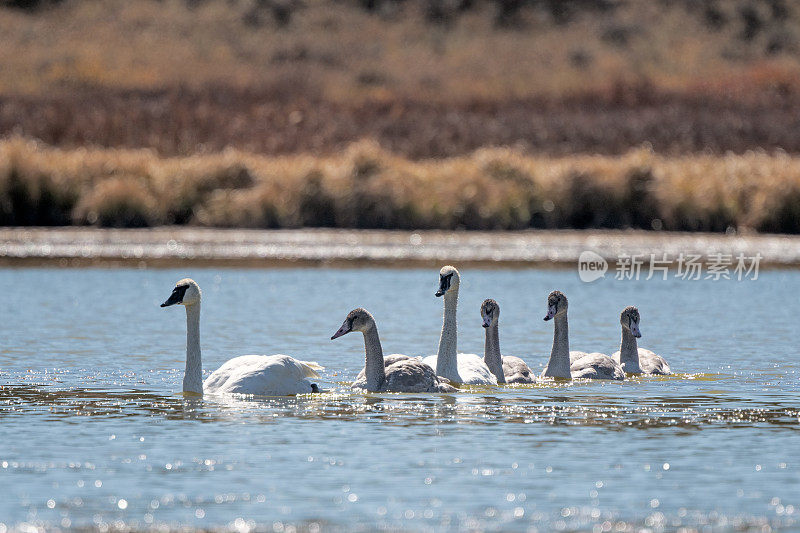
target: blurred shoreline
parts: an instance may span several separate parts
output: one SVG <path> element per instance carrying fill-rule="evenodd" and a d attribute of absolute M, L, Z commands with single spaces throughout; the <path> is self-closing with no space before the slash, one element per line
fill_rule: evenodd
<path fill-rule="evenodd" d="M 635 255 L 644 260 L 646 268 L 652 254 L 659 260 L 675 261 L 680 255 L 699 254 L 706 263 L 712 254 L 730 255 L 734 264 L 739 253 L 749 258 L 761 254 L 760 266 L 775 268 L 800 268 L 800 237 L 783 235 L 739 235 L 607 230 L 540 230 L 483 232 L 426 230 L 421 231 L 316 229 L 261 230 L 167 227 L 144 229 L 55 228 L 0 228 L 0 265 L 7 267 L 43 266 L 80 267 L 90 266 L 155 268 L 216 266 L 261 268 L 307 266 L 349 267 L 356 266 L 398 268 L 432 266 L 448 263 L 481 267 L 517 268 L 576 268 L 581 253 L 589 250 L 608 261 L 612 273 L 618 258 Z"/>

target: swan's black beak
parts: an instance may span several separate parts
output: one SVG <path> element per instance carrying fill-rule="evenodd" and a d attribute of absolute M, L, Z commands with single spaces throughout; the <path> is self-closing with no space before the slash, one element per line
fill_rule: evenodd
<path fill-rule="evenodd" d="M 342 336 L 350 332 L 351 330 L 351 325 L 350 323 L 347 319 L 335 334 L 331 336 L 331 340 L 333 340 Z"/>
<path fill-rule="evenodd" d="M 450 287 L 451 283 L 452 273 L 444 276 L 440 276 L 440 284 L 439 288 L 435 294 L 436 297 L 440 297 L 444 295 Z"/>
<path fill-rule="evenodd" d="M 161 308 L 181 303 L 189 286 L 187 285 L 183 285 L 181 286 L 176 286 L 170 296 L 165 302 L 160 305 Z"/>
<path fill-rule="evenodd" d="M 482 325 L 485 329 L 486 328 L 490 327 L 491 323 L 491 317 L 487 316 L 486 315 L 483 319 Z"/>

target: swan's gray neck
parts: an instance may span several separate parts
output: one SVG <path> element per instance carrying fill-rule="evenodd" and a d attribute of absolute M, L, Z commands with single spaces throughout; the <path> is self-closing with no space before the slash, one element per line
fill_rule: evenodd
<path fill-rule="evenodd" d="M 555 377 L 567 379 L 571 379 L 569 346 L 568 333 L 568 326 L 567 313 L 554 316 L 554 336 L 550 359 L 543 375 L 549 377 Z"/>
<path fill-rule="evenodd" d="M 620 363 L 624 371 L 630 373 L 641 373 L 642 371 L 640 366 L 637 341 L 629 329 L 622 327 L 622 336 L 620 350 Z"/>
<path fill-rule="evenodd" d="M 379 338 L 377 328 L 374 324 L 371 328 L 363 332 L 365 347 L 365 374 L 367 382 L 367 390 L 371 392 L 378 392 L 384 384 L 385 378 L 384 359 L 382 349 Z"/>
<path fill-rule="evenodd" d="M 457 311 L 458 289 L 454 287 L 444 295 L 444 314 L 443 325 L 440 338 L 438 350 L 436 374 L 443 377 L 457 376 Z"/>
<path fill-rule="evenodd" d="M 203 390 L 200 339 L 199 327 L 200 327 L 200 302 L 190 305 L 186 305 L 187 325 L 187 338 L 186 361 L 185 372 L 183 382 L 183 391 L 202 394 Z"/>
<path fill-rule="evenodd" d="M 484 362 L 497 379 L 498 383 L 506 383 L 502 363 L 502 358 L 499 343 L 499 324 L 496 322 L 486 329 L 485 339 Z"/>

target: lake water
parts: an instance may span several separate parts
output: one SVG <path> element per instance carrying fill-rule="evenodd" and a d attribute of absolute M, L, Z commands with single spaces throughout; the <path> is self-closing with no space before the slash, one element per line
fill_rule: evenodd
<path fill-rule="evenodd" d="M 559 288 L 569 296 L 572 349 L 614 352 L 620 340 L 619 313 L 626 305 L 637 304 L 642 315 L 640 344 L 666 356 L 677 376 L 612 383 L 591 382 L 475 391 L 453 395 L 368 395 L 351 393 L 346 385 L 363 365 L 363 341 L 357 333 L 329 341 L 350 309 L 361 305 L 375 314 L 385 353 L 431 354 L 436 350 L 442 312 L 437 270 L 311 269 L 262 270 L 0 269 L 0 294 L 4 303 L 0 329 L 0 531 L 39 528 L 139 529 L 189 526 L 278 531 L 355 529 L 660 530 L 794 529 L 800 527 L 800 364 L 797 329 L 800 312 L 800 271 L 763 271 L 757 281 L 601 281 L 584 285 L 572 270 L 463 270 L 459 310 L 459 350 L 483 354 L 480 301 L 491 296 L 501 303 L 500 336 L 503 353 L 521 356 L 539 373 L 549 356 L 553 325 L 542 321 L 548 291 Z M 185 313 L 181 307 L 159 308 L 178 279 L 191 275 L 204 289 L 201 332 L 205 375 L 231 357 L 247 353 L 286 353 L 324 364 L 323 395 L 255 400 L 181 397 L 180 390 L 185 354 Z"/>

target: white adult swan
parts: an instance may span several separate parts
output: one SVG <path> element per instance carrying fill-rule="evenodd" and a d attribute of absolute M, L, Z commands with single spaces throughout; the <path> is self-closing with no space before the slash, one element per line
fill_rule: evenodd
<path fill-rule="evenodd" d="M 444 378 L 438 377 L 432 369 L 417 358 L 413 358 L 400 354 L 393 354 L 384 358 L 376 324 L 373 316 L 363 308 L 357 308 L 349 313 L 341 327 L 331 338 L 332 340 L 354 331 L 362 332 L 365 344 L 365 366 L 352 385 L 353 388 L 364 389 L 371 392 L 456 392 L 455 388 L 448 384 Z"/>
<path fill-rule="evenodd" d="M 636 339 L 642 336 L 639 328 L 640 316 L 638 309 L 632 305 L 622 311 L 620 318 L 622 329 L 622 336 L 620 349 L 611 356 L 623 369 L 625 373 L 637 374 L 670 375 L 671 370 L 668 364 L 662 357 L 647 349 L 638 348 Z"/>
<path fill-rule="evenodd" d="M 492 299 L 486 299 L 481 305 L 481 314 L 483 321 L 483 327 L 486 328 L 485 342 L 484 361 L 497 380 L 498 384 L 533 383 L 535 379 L 528 365 L 520 358 L 513 356 L 502 356 L 499 344 L 499 320 L 500 308 L 498 303 Z"/>
<path fill-rule="evenodd" d="M 319 392 L 317 385 L 309 382 L 306 378 L 319 378 L 317 371 L 323 368 L 316 363 L 300 361 L 286 355 L 246 355 L 234 358 L 226 362 L 203 382 L 199 332 L 201 292 L 196 282 L 188 278 L 178 281 L 170 296 L 160 307 L 165 307 L 180 303 L 185 307 L 187 318 L 187 335 L 186 364 L 182 391 L 192 393 L 237 393 L 270 396 L 280 396 Z"/>
<path fill-rule="evenodd" d="M 456 268 L 452 266 L 444 266 L 440 271 L 440 279 L 439 288 L 435 295 L 444 297 L 444 319 L 439 344 L 438 353 L 424 358 L 423 362 L 435 370 L 437 375 L 447 378 L 451 383 L 473 385 L 497 385 L 497 380 L 482 359 L 475 354 L 469 354 L 457 353 L 457 305 L 460 276 Z"/>
<path fill-rule="evenodd" d="M 554 338 L 550 358 L 542 376 L 566 379 L 578 378 L 616 380 L 623 380 L 625 375 L 620 365 L 607 355 L 596 352 L 590 353 L 569 350 L 568 327 L 567 313 L 568 303 L 566 296 L 559 291 L 552 291 L 548 297 L 548 310 L 544 320 L 554 319 Z"/>

